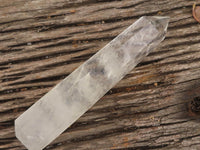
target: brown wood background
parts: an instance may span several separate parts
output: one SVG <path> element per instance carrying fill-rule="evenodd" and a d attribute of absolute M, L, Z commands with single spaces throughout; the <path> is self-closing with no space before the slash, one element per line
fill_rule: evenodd
<path fill-rule="evenodd" d="M 22 150 L 26 148 L 15 138 L 14 131 L 14 120 L 54 86 L 63 79 L 81 64 L 89 58 L 142 15 L 166 15 L 171 17 L 169 28 L 165 41 L 154 51 L 116 86 L 111 90 L 93 107 L 49 146 L 45 149 L 60 150 L 130 149 L 137 150 L 157 149 L 167 150 L 171 149 L 176 150 L 200 150 L 200 117 L 192 117 L 188 110 L 187 104 L 195 97 L 200 95 L 200 25 L 192 18 L 192 10 L 193 0 L 0 0 L 0 149 L 5 150 Z"/>

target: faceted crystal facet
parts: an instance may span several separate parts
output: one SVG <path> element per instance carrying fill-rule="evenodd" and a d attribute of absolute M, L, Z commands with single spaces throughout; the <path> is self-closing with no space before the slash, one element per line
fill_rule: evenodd
<path fill-rule="evenodd" d="M 117 83 L 139 63 L 142 59 L 164 39 L 168 24 L 169 18 L 167 17 L 152 17 L 142 17 L 120 34 L 92 57 L 73 72 L 38 101 L 25 112 L 15 120 L 15 130 L 17 138 L 30 150 L 37 150 L 42 149 L 56 138 L 82 115 L 113 87 Z"/>

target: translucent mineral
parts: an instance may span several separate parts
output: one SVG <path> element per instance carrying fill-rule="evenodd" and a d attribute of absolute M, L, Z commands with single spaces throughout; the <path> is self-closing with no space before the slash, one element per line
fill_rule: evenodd
<path fill-rule="evenodd" d="M 114 86 L 129 72 L 164 39 L 168 24 L 169 17 L 147 16 L 142 17 L 130 26 L 104 47 L 93 56 L 74 71 L 39 100 L 15 120 L 15 129 L 16 137 L 30 150 L 40 150 L 47 146 L 51 142 L 78 119 L 82 115 L 90 108 Z"/>

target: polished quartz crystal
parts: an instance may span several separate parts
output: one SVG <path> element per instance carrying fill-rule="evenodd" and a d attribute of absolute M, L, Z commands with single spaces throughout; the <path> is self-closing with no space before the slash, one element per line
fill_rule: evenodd
<path fill-rule="evenodd" d="M 25 112 L 15 120 L 15 127 L 16 137 L 30 150 L 38 150 L 42 149 L 50 143 L 72 124 L 101 98 L 141 61 L 152 50 L 164 39 L 168 24 L 169 19 L 168 17 L 146 16 L 142 17 L 120 34 L 103 48 L 79 67 L 50 91 L 45 95 Z"/>

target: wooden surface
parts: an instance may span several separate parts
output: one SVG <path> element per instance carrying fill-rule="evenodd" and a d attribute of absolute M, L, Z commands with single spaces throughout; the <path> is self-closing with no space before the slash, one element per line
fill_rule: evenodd
<path fill-rule="evenodd" d="M 200 25 L 192 18 L 192 6 L 195 1 L 189 0 L 108 0 L 0 0 L 0 149 L 5 150 L 22 150 L 26 148 L 15 138 L 14 131 L 14 120 L 54 86 L 63 79 L 82 63 L 89 58 L 142 15 L 166 15 L 171 17 L 169 28 L 165 41 L 116 86 L 111 90 L 96 104 L 85 114 L 51 144 L 46 149 L 56 150 L 121 149 L 146 149 L 200 150 L 200 117 L 193 117 L 188 110 L 188 103 L 195 97 L 200 95 Z"/>

